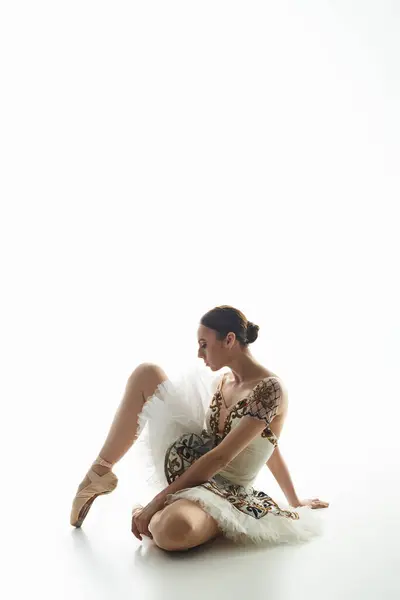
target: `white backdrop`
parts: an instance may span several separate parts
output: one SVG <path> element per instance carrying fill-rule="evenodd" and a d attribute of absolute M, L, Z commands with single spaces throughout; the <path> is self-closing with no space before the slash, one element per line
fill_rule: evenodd
<path fill-rule="evenodd" d="M 361 506 L 371 485 L 379 485 L 398 497 L 398 476 L 381 468 L 398 468 L 399 383 L 397 378 L 400 342 L 398 258 L 400 129 L 399 8 L 395 2 L 308 0 L 304 2 L 94 2 L 4 2 L 0 10 L 1 92 L 1 347 L 3 420 L 2 452 L 10 479 L 20 485 L 21 469 L 29 486 L 52 476 L 66 528 L 74 491 L 102 444 L 130 373 L 141 362 L 158 362 L 172 377 L 197 361 L 197 329 L 200 316 L 218 304 L 233 304 L 261 328 L 252 352 L 259 361 L 285 379 L 289 392 L 290 412 L 282 437 L 282 449 L 301 497 L 317 496 L 332 502 Z M 127 504 L 138 479 L 132 479 L 134 452 L 120 461 L 119 472 L 127 483 Z M 267 472 L 261 478 L 279 498 L 280 492 Z M 24 507 L 25 495 L 12 500 Z"/>

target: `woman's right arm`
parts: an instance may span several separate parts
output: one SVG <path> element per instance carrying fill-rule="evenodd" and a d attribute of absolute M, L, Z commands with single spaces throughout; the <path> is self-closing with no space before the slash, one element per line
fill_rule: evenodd
<path fill-rule="evenodd" d="M 290 506 L 297 507 L 300 503 L 300 501 L 295 490 L 288 468 L 281 454 L 279 447 L 276 447 L 266 464 L 275 478 L 282 490 Z"/>

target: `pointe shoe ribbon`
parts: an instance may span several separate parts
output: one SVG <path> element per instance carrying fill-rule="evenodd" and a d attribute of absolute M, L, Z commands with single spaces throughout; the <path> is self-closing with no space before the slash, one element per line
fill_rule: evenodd
<path fill-rule="evenodd" d="M 108 472 L 101 476 L 94 472 L 91 468 L 86 475 L 90 480 L 92 482 L 77 493 L 73 501 L 70 519 L 71 525 L 79 527 L 82 523 L 92 502 L 98 495 L 110 493 L 117 487 L 118 479 L 116 475 L 111 471 Z M 85 511 L 81 510 L 88 504 L 87 510 Z"/>

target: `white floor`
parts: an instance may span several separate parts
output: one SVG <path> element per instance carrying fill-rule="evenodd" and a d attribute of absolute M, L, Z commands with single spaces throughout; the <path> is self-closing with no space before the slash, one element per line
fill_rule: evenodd
<path fill-rule="evenodd" d="M 6 598 L 47 597 L 79 600 L 140 598 L 159 599 L 202 598 L 211 594 L 221 597 L 271 597 L 275 600 L 292 598 L 310 600 L 314 598 L 363 600 L 398 599 L 400 594 L 400 554 L 397 546 L 400 535 L 398 472 L 395 448 L 385 448 L 374 435 L 369 439 L 377 448 L 374 459 L 358 464 L 352 452 L 353 463 L 344 464 L 345 453 L 337 454 L 337 461 L 328 461 L 324 468 L 319 468 L 318 457 L 295 474 L 303 489 L 330 501 L 332 506 L 323 512 L 325 536 L 297 547 L 282 546 L 244 549 L 222 539 L 186 553 L 167 553 L 159 549 L 148 539 L 141 543 L 130 533 L 130 510 L 136 486 L 134 452 L 128 453 L 115 469 L 120 483 L 112 494 L 97 498 L 81 530 L 69 526 L 69 512 L 73 492 L 79 479 L 75 457 L 55 467 L 56 457 L 49 457 L 47 463 L 35 464 L 34 457 L 26 456 L 25 469 L 10 470 L 10 477 L 2 482 L 8 508 L 3 512 L 2 527 L 3 554 L 5 558 L 2 586 L 8 590 Z M 261 484 L 273 489 L 273 493 L 282 500 L 267 472 Z M 318 480 L 318 489 L 306 479 L 311 464 Z M 363 442 L 361 435 L 351 441 L 355 445 Z M 10 495 L 6 483 L 11 486 Z"/>

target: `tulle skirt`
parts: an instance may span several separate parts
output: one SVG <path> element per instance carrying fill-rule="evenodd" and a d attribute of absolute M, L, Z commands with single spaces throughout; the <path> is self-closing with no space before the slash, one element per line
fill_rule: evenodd
<path fill-rule="evenodd" d="M 215 446 L 213 438 L 205 428 L 205 415 L 222 373 L 216 373 L 197 367 L 190 370 L 173 380 L 169 379 L 160 384 L 153 395 L 147 400 L 139 417 L 139 438 L 136 444 L 141 460 L 145 462 L 147 473 L 147 489 L 152 491 L 147 501 L 156 493 L 164 489 L 187 469 L 199 457 Z M 300 543 L 323 534 L 323 517 L 310 507 L 292 507 L 283 503 L 277 504 L 266 492 L 238 485 L 217 474 L 203 484 L 184 489 L 167 497 L 167 504 L 183 498 L 196 502 L 216 520 L 222 533 L 236 542 L 261 544 L 268 543 Z"/>

